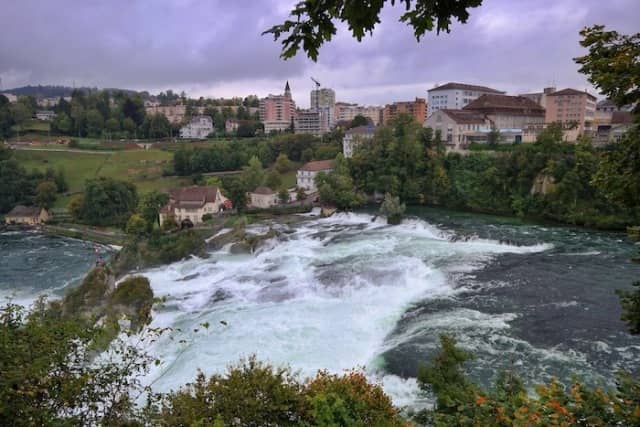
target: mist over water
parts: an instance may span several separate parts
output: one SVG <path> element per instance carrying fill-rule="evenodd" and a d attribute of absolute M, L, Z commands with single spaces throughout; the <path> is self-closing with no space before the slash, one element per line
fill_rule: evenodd
<path fill-rule="evenodd" d="M 223 372 L 228 364 L 251 354 L 277 365 L 287 364 L 304 376 L 312 376 L 319 368 L 336 372 L 362 366 L 371 377 L 380 382 L 398 405 L 416 405 L 421 401 L 415 380 L 418 365 L 435 354 L 439 333 L 453 333 L 476 357 L 469 367 L 473 378 L 489 384 L 498 369 L 512 367 L 532 385 L 555 375 L 566 382 L 576 373 L 592 383 L 611 385 L 618 368 L 634 369 L 640 354 L 640 340 L 627 335 L 619 319 L 620 311 L 614 289 L 628 287 L 638 276 L 640 267 L 627 262 L 636 249 L 623 235 L 517 223 L 512 220 L 419 208 L 401 226 L 391 227 L 367 214 L 342 214 L 326 219 L 311 219 L 291 227 L 273 224 L 282 234 L 253 255 L 232 255 L 225 249 L 211 253 L 210 259 L 193 258 L 142 273 L 149 278 L 156 297 L 166 297 L 164 304 L 154 306 L 152 327 L 170 327 L 174 330 L 148 349 L 164 362 L 146 378 L 156 391 L 172 390 L 194 379 L 198 369 L 206 373 Z"/>

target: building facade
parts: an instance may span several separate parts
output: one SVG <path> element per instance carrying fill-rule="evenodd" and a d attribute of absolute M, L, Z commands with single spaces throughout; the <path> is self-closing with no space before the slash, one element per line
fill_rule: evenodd
<path fill-rule="evenodd" d="M 452 110 L 442 109 L 435 111 L 424 123 L 424 127 L 432 128 L 434 132 L 440 132 L 441 138 L 448 150 L 463 150 L 467 148 L 470 143 L 475 141 L 483 135 L 487 135 L 492 129 L 491 123 L 484 114 L 469 110 Z"/>
<path fill-rule="evenodd" d="M 283 95 L 271 95 L 260 100 L 260 119 L 264 126 L 264 130 L 267 134 L 273 131 L 280 132 L 290 128 L 296 116 L 296 106 L 291 96 L 291 92 L 288 80 L 285 86 L 285 91 Z"/>
<path fill-rule="evenodd" d="M 375 127 L 371 126 L 359 126 L 354 128 L 347 130 L 343 138 L 343 154 L 345 158 L 352 158 L 355 148 L 368 140 L 372 139 L 375 134 Z"/>
<path fill-rule="evenodd" d="M 320 172 L 328 173 L 328 172 L 332 171 L 333 165 L 333 160 L 324 160 L 322 161 L 315 161 L 309 162 L 302 166 L 297 172 L 297 187 L 301 188 L 310 193 L 314 193 L 318 191 L 315 183 L 315 179 Z"/>
<path fill-rule="evenodd" d="M 214 131 L 213 124 L 211 117 L 207 116 L 199 116 L 191 118 L 191 121 L 180 129 L 180 138 L 187 139 L 205 139 Z"/>
<path fill-rule="evenodd" d="M 169 105 L 167 106 L 153 105 L 151 106 L 145 107 L 146 114 L 149 115 L 159 114 L 163 115 L 167 118 L 169 122 L 173 124 L 182 123 L 185 119 L 186 109 L 186 105 Z"/>
<path fill-rule="evenodd" d="M 547 96 L 552 93 L 556 91 L 556 87 L 545 87 L 542 92 L 528 93 L 518 95 L 527 98 L 535 102 L 541 106 L 546 109 L 547 100 Z"/>
<path fill-rule="evenodd" d="M 40 110 L 35 112 L 35 118 L 41 121 L 52 121 L 56 116 L 55 112 L 50 110 Z"/>
<path fill-rule="evenodd" d="M 414 117 L 416 121 L 423 124 L 427 117 L 427 106 L 425 98 L 415 98 L 414 101 L 395 102 L 392 104 L 387 104 L 384 108 L 382 114 L 382 121 L 384 125 L 386 125 L 400 114 L 408 114 Z"/>
<path fill-rule="evenodd" d="M 335 112 L 336 96 L 334 90 L 329 88 L 314 89 L 310 93 L 310 111 L 317 111 L 322 113 L 322 118 L 327 122 L 325 126 L 330 129 L 330 128 L 334 127 L 337 120 Z"/>
<path fill-rule="evenodd" d="M 491 123 L 494 129 L 504 133 L 508 131 L 515 132 L 527 129 L 543 129 L 545 121 L 545 109 L 537 103 L 526 97 L 520 96 L 513 96 L 493 94 L 485 94 L 476 99 L 462 109 L 466 111 L 473 111 L 484 115 Z"/>
<path fill-rule="evenodd" d="M 35 206 L 16 205 L 10 212 L 5 215 L 5 224 L 26 225 L 37 225 L 45 222 L 51 217 L 46 209 Z"/>
<path fill-rule="evenodd" d="M 352 104 L 340 102 L 336 103 L 335 112 L 337 122 L 350 122 L 357 116 L 362 116 L 368 118 L 374 126 L 378 126 L 382 120 L 382 112 L 383 108 L 378 106 L 361 106 L 357 104 Z"/>
<path fill-rule="evenodd" d="M 294 122 L 294 133 L 299 134 L 311 134 L 317 136 L 322 136 L 330 130 L 328 121 L 323 111 L 302 110 L 298 110 Z"/>
<path fill-rule="evenodd" d="M 567 127 L 573 127 L 577 132 L 572 135 L 582 134 L 586 131 L 596 130 L 593 129 L 596 113 L 596 97 L 587 92 L 568 88 L 548 94 L 545 119 L 546 123 L 560 123 Z M 568 140 L 574 140 L 574 137 Z"/>
<path fill-rule="evenodd" d="M 173 217 L 179 225 L 187 220 L 195 225 L 203 222 L 202 217 L 206 214 L 214 215 L 222 211 L 229 206 L 228 199 L 223 196 L 221 192 L 217 187 L 197 186 L 192 186 L 171 190 L 169 196 L 169 202 L 165 206 L 161 208 L 159 215 L 160 225 L 162 226 L 169 217 Z"/>
<path fill-rule="evenodd" d="M 254 191 L 250 193 L 250 203 L 251 207 L 262 208 L 269 208 L 277 205 L 279 201 L 278 198 L 278 194 L 273 190 L 267 187 L 257 187 Z"/>
<path fill-rule="evenodd" d="M 489 87 L 460 83 L 450 82 L 428 90 L 428 104 L 427 115 L 430 116 L 436 111 L 443 109 L 454 110 L 461 109 L 472 101 L 485 94 L 502 94 L 506 93 Z"/>

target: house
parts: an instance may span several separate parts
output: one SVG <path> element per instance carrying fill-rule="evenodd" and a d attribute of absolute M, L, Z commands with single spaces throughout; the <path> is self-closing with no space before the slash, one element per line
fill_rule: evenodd
<path fill-rule="evenodd" d="M 428 118 L 436 111 L 441 109 L 456 110 L 461 109 L 472 101 L 485 94 L 502 94 L 506 93 L 489 87 L 468 84 L 462 83 L 451 82 L 438 86 L 428 91 L 427 110 Z"/>
<path fill-rule="evenodd" d="M 297 187 L 302 188 L 311 193 L 317 192 L 317 188 L 315 184 L 315 179 L 319 172 L 323 172 L 327 173 L 332 171 L 333 167 L 333 160 L 323 160 L 321 161 L 311 161 L 302 166 L 297 172 Z"/>
<path fill-rule="evenodd" d="M 352 158 L 355 147 L 359 145 L 363 142 L 372 139 L 375 134 L 375 127 L 371 126 L 357 126 L 359 127 L 352 128 L 346 131 L 343 140 L 343 154 L 345 158 Z"/>
<path fill-rule="evenodd" d="M 278 194 L 270 188 L 262 186 L 260 186 L 250 193 L 250 206 L 258 208 L 268 208 L 277 205 L 279 202 Z"/>
<path fill-rule="evenodd" d="M 472 110 L 458 110 L 441 109 L 435 111 L 424 123 L 424 127 L 432 128 L 437 133 L 439 130 L 443 143 L 451 150 L 457 150 L 466 149 L 469 143 L 474 142 L 474 138 L 481 132 L 487 135 L 492 129 L 492 123 L 484 114 L 476 112 Z"/>
<path fill-rule="evenodd" d="M 229 134 L 235 133 L 240 125 L 239 121 L 235 119 L 227 119 L 225 123 L 225 131 L 228 135 Z"/>
<path fill-rule="evenodd" d="M 16 205 L 9 213 L 5 215 L 5 224 L 36 225 L 46 222 L 51 217 L 46 209 L 35 206 Z"/>
<path fill-rule="evenodd" d="M 546 123 L 553 123 L 557 122 L 569 127 L 577 129 L 568 140 L 574 141 L 578 134 L 593 130 L 593 125 L 596 118 L 596 97 L 585 91 L 580 91 L 575 89 L 567 88 L 547 95 L 547 100 L 545 120 Z"/>
<path fill-rule="evenodd" d="M 35 115 L 36 119 L 43 121 L 52 121 L 55 117 L 56 115 L 54 111 L 48 110 L 38 110 Z"/>
<path fill-rule="evenodd" d="M 191 121 L 180 129 L 180 138 L 187 139 L 205 139 L 214 131 L 212 118 L 208 116 L 196 116 L 191 119 Z"/>
<path fill-rule="evenodd" d="M 171 190 L 169 196 L 169 203 L 160 209 L 160 226 L 171 216 L 179 223 L 187 221 L 194 225 L 203 222 L 202 218 L 204 214 L 209 214 L 213 215 L 226 209 L 228 205 L 228 201 L 217 187 L 207 186 L 190 186 Z"/>

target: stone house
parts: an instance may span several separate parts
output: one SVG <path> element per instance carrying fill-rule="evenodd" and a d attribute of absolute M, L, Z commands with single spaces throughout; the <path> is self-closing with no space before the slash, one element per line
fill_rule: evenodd
<path fill-rule="evenodd" d="M 5 215 L 5 224 L 28 225 L 35 225 L 44 223 L 50 218 L 50 214 L 46 209 L 35 206 L 16 205 L 10 212 Z"/>
<path fill-rule="evenodd" d="M 327 173 L 333 170 L 333 160 L 323 160 L 321 161 L 311 161 L 302 166 L 297 172 L 297 187 L 302 188 L 309 193 L 313 193 L 317 192 L 317 188 L 315 184 L 315 179 L 319 172 L 323 172 Z"/>
<path fill-rule="evenodd" d="M 189 220 L 194 225 L 198 224 L 203 222 L 202 217 L 206 214 L 214 215 L 226 209 L 230 203 L 217 187 L 203 186 L 190 186 L 171 190 L 169 196 L 169 202 L 165 206 L 161 208 L 159 215 L 161 227 L 168 217 L 173 217 L 179 224 L 184 221 Z"/>
<path fill-rule="evenodd" d="M 275 206 L 279 203 L 278 194 L 277 192 L 268 187 L 260 186 L 250 193 L 250 206 L 258 208 L 269 208 Z"/>

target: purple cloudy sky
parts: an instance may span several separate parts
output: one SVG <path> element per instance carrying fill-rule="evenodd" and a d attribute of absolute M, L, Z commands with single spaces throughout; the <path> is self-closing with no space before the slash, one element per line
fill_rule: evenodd
<path fill-rule="evenodd" d="M 322 48 L 318 62 L 314 63 L 301 55 L 287 62 L 279 59 L 280 45 L 268 36 L 260 36 L 263 30 L 284 20 L 295 0 L 56 0 L 3 1 L 1 8 L 2 34 L 0 38 L 0 75 L 3 89 L 30 84 L 56 84 L 130 88 L 156 92 L 167 89 L 184 90 L 191 96 L 224 96 L 281 93 L 286 79 L 290 81 L 294 97 L 301 106 L 309 106 L 308 92 L 314 87 L 309 75 L 335 89 L 339 100 L 376 105 L 426 95 L 426 90 L 435 84 L 456 81 L 488 85 L 512 93 L 536 91 L 555 82 L 558 87 L 590 88 L 571 59 L 582 53 L 578 32 L 583 26 L 601 23 L 624 33 L 636 32 L 640 12 L 640 0 L 484 0 L 483 6 L 473 10 L 467 25 L 455 24 L 450 34 L 430 35 L 417 44 L 410 29 L 397 21 L 402 8 L 387 6 L 373 36 L 358 44 L 342 26 L 331 43 Z"/>

